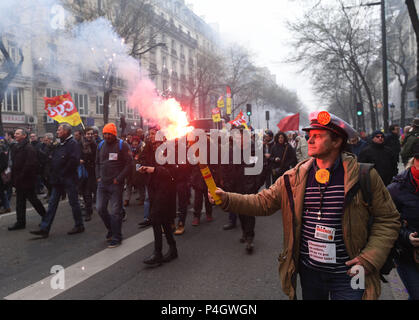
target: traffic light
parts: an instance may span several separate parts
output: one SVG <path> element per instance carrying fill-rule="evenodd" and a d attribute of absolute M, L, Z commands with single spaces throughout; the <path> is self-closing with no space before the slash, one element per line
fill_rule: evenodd
<path fill-rule="evenodd" d="M 357 103 L 357 116 L 362 116 L 363 114 L 363 107 L 362 103 Z"/>
<path fill-rule="evenodd" d="M 252 112 L 252 108 L 251 104 L 246 104 L 247 115 L 250 116 L 251 116 Z"/>

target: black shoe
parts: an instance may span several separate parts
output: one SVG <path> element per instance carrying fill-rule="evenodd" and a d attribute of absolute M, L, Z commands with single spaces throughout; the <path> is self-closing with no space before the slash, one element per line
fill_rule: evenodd
<path fill-rule="evenodd" d="M 71 235 L 72 235 L 84 232 L 85 230 L 84 226 L 79 226 L 81 227 L 75 227 L 66 234 Z"/>
<path fill-rule="evenodd" d="M 92 214 L 87 214 L 85 217 L 84 221 L 87 221 L 85 222 L 90 221 L 91 221 L 92 217 Z"/>
<path fill-rule="evenodd" d="M 253 242 L 252 241 L 248 241 L 247 245 L 246 246 L 246 251 L 249 255 L 250 254 L 253 252 L 254 246 Z"/>
<path fill-rule="evenodd" d="M 15 223 L 13 226 L 9 227 L 8 228 L 9 231 L 12 231 L 25 229 L 25 225 L 21 224 Z"/>
<path fill-rule="evenodd" d="M 235 228 L 236 226 L 235 224 L 229 223 L 223 226 L 224 231 L 225 230 L 230 230 Z"/>
<path fill-rule="evenodd" d="M 162 261 L 164 263 L 170 262 L 171 261 L 177 258 L 178 256 L 177 250 L 176 246 L 171 246 L 168 252 L 163 256 Z"/>
<path fill-rule="evenodd" d="M 162 262 L 163 258 L 161 252 L 159 253 L 154 252 L 150 257 L 146 258 L 143 262 L 144 263 L 151 266 L 157 266 L 161 265 L 163 261 Z"/>
<path fill-rule="evenodd" d="M 142 222 L 138 224 L 141 228 L 143 228 L 151 225 L 151 220 L 147 219 Z"/>
<path fill-rule="evenodd" d="M 114 240 L 110 240 L 108 243 L 108 248 L 114 248 L 120 246 L 122 242 L 120 241 Z"/>
<path fill-rule="evenodd" d="M 245 237 L 243 235 L 239 240 L 240 243 L 245 243 L 246 241 Z"/>
<path fill-rule="evenodd" d="M 42 237 L 43 238 L 47 238 L 49 236 L 49 232 L 45 230 L 39 229 L 41 230 L 38 230 L 30 231 L 31 234 L 37 235 Z"/>
<path fill-rule="evenodd" d="M 112 233 L 113 232 L 109 231 L 106 236 L 106 241 L 109 242 L 112 240 Z"/>

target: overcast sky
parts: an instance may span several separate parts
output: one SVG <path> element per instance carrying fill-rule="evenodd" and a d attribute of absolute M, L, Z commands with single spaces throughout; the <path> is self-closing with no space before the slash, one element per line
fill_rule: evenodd
<path fill-rule="evenodd" d="M 277 83 L 295 91 L 309 111 L 315 110 L 323 105 L 318 99 L 312 89 L 307 75 L 298 74 L 298 66 L 283 63 L 293 49 L 286 43 L 291 37 L 285 26 L 286 20 L 301 16 L 302 8 L 301 2 L 292 0 L 187 0 L 185 2 L 193 5 L 194 12 L 200 16 L 204 16 L 207 23 L 218 23 L 220 32 L 223 39 L 236 41 L 247 47 L 256 55 L 256 64 L 268 67 L 272 73 L 276 75 Z"/>

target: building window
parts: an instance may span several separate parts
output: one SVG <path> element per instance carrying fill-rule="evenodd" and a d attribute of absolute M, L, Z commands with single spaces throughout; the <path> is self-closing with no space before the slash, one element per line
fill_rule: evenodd
<path fill-rule="evenodd" d="M 62 95 L 64 93 L 63 90 L 57 89 L 47 88 L 46 91 L 46 97 L 53 97 Z"/>
<path fill-rule="evenodd" d="M 133 109 L 128 107 L 127 110 L 127 114 L 128 112 L 127 117 L 129 119 L 134 119 L 134 111 Z"/>
<path fill-rule="evenodd" d="M 82 94 L 70 92 L 71 95 L 77 109 L 80 115 L 88 115 L 88 95 L 86 94 Z"/>
<path fill-rule="evenodd" d="M 103 96 L 97 96 L 96 99 L 96 114 L 101 115 L 103 115 Z"/>
<path fill-rule="evenodd" d="M 126 101 L 122 100 L 117 100 L 117 108 L 118 116 L 125 115 L 126 115 Z"/>
<path fill-rule="evenodd" d="M 12 42 L 13 41 L 8 41 L 8 52 L 12 61 L 15 63 L 18 63 L 19 61 L 19 51 L 17 46 L 16 43 Z"/>
<path fill-rule="evenodd" d="M 9 87 L 5 93 L 4 99 L 2 105 L 2 111 L 7 112 L 22 112 L 23 88 Z"/>

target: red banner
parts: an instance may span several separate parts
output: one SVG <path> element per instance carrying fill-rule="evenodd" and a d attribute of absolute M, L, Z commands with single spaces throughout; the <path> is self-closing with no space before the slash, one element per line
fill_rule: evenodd
<path fill-rule="evenodd" d="M 283 118 L 277 125 L 280 131 L 284 132 L 289 131 L 298 131 L 299 129 L 299 113 Z"/>

